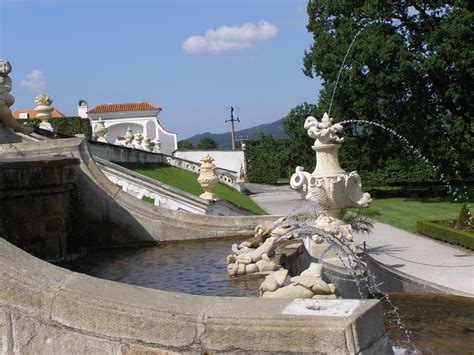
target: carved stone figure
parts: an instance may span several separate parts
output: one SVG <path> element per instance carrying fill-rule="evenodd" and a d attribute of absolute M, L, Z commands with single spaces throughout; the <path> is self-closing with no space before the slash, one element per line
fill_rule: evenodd
<path fill-rule="evenodd" d="M 269 237 L 262 245 L 255 249 L 251 248 L 247 248 L 245 253 L 243 253 L 236 255 L 229 255 L 227 258 L 227 267 L 230 276 L 249 274 L 266 271 L 272 271 L 277 267 L 277 263 L 271 258 L 274 254 L 275 242 L 278 237 Z"/>
<path fill-rule="evenodd" d="M 200 197 L 209 200 L 213 200 L 217 198 L 217 195 L 214 194 L 213 191 L 218 182 L 218 177 L 216 173 L 216 168 L 213 163 L 214 159 L 208 154 L 201 159 L 202 163 L 200 170 L 200 174 L 197 180 L 205 192 L 198 197 Z"/>
<path fill-rule="evenodd" d="M 105 138 L 108 131 L 106 127 L 105 126 L 105 121 L 101 118 L 99 118 L 94 128 L 96 135 L 96 139 L 98 142 L 102 142 L 107 143 L 107 139 Z"/>
<path fill-rule="evenodd" d="M 260 287 L 261 297 L 266 298 L 322 298 L 336 298 L 335 294 L 335 285 L 326 283 L 322 278 L 322 264 L 311 263 L 309 268 L 301 273 L 301 275 L 293 277 L 289 280 L 290 284 L 284 284 L 287 282 L 287 278 L 282 282 L 282 275 L 273 276 L 273 273 L 267 277 Z"/>
<path fill-rule="evenodd" d="M 15 100 L 13 96 L 9 94 L 12 89 L 12 81 L 8 74 L 10 74 L 12 70 L 11 64 L 7 61 L 3 59 L 0 59 L 0 122 L 3 126 L 11 128 L 15 131 L 25 134 L 31 134 L 34 129 L 30 127 L 23 126 L 18 123 L 13 116 L 10 107 L 14 104 Z"/>

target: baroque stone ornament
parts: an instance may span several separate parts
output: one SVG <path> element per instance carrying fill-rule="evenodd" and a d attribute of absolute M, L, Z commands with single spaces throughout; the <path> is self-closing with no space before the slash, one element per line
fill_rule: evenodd
<path fill-rule="evenodd" d="M 39 124 L 39 128 L 51 131 L 53 131 L 53 128 L 49 122 L 49 120 L 52 116 L 53 107 L 51 107 L 53 101 L 51 97 L 46 94 L 42 94 L 37 96 L 35 100 L 36 107 L 34 109 L 37 114 L 36 118 L 40 119 L 41 123 Z"/>
<path fill-rule="evenodd" d="M 342 208 L 349 207 L 368 207 L 371 201 L 370 194 L 362 192 L 361 179 L 357 172 L 346 173 L 340 166 L 338 158 L 338 152 L 344 139 L 338 135 L 343 129 L 342 125 L 332 123 L 332 120 L 326 112 L 320 122 L 311 116 L 306 119 L 304 126 L 307 130 L 310 137 L 316 139 L 312 148 L 316 153 L 316 158 L 317 162 L 315 170 L 311 173 L 305 172 L 303 167 L 298 166 L 290 181 L 290 185 L 294 189 L 300 190 L 305 198 L 314 202 L 323 209 L 331 216 L 337 216 Z"/>
<path fill-rule="evenodd" d="M 106 127 L 105 126 L 105 121 L 101 118 L 99 118 L 94 128 L 96 135 L 96 140 L 99 142 L 107 143 L 106 135 L 108 131 Z"/>
<path fill-rule="evenodd" d="M 153 141 L 154 145 L 153 150 L 154 153 L 160 153 L 161 151 L 161 142 L 158 138 Z"/>
<path fill-rule="evenodd" d="M 151 139 L 148 135 L 144 135 L 142 143 L 142 149 L 145 151 L 151 151 L 150 147 L 151 143 Z"/>
<path fill-rule="evenodd" d="M 9 93 L 12 89 L 12 81 L 9 75 L 12 71 L 12 67 L 10 63 L 6 60 L 0 58 L 0 123 L 4 126 L 12 129 L 17 132 L 25 134 L 31 134 L 34 129 L 30 127 L 23 126 L 18 123 L 13 116 L 10 107 L 14 104 L 15 100 L 13 96 Z"/>
<path fill-rule="evenodd" d="M 140 130 L 138 130 L 137 133 L 134 134 L 134 138 L 132 143 L 133 147 L 137 149 L 141 149 L 142 148 L 141 145 L 143 138 L 143 136 Z"/>
<path fill-rule="evenodd" d="M 213 191 L 218 182 L 218 177 L 216 173 L 216 169 L 215 164 L 213 164 L 214 159 L 208 154 L 201 159 L 202 163 L 200 170 L 200 174 L 198 178 L 198 181 L 204 191 L 204 193 L 200 195 L 200 197 L 209 200 L 213 200 L 217 198 L 217 195 L 214 194 Z"/>
<path fill-rule="evenodd" d="M 287 274 L 281 271 L 270 274 L 260 286 L 260 294 L 262 298 L 308 298 L 331 299 L 336 299 L 335 292 L 336 289 L 334 285 L 326 283 L 322 278 L 322 274 L 323 264 L 311 263 L 309 267 L 299 275 L 291 278 L 288 283 Z"/>
<path fill-rule="evenodd" d="M 127 127 L 125 136 L 125 145 L 128 146 L 132 146 L 132 141 L 133 143 L 134 136 L 130 127 Z"/>

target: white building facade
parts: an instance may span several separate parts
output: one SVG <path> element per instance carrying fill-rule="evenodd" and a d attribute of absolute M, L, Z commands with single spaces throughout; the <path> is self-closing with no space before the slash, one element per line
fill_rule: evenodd
<path fill-rule="evenodd" d="M 105 127 L 107 130 L 106 138 L 107 142 L 114 144 L 125 136 L 128 126 L 132 131 L 134 135 L 139 132 L 144 136 L 148 136 L 152 142 L 160 141 L 161 145 L 160 153 L 171 155 L 177 148 L 177 134 L 166 130 L 161 124 L 158 119 L 158 114 L 162 109 L 158 106 L 152 103 L 147 102 L 114 104 L 101 104 L 89 110 L 86 100 L 80 100 L 78 104 L 78 117 L 89 118 L 94 136 L 95 134 L 96 125 L 100 118 L 104 121 Z"/>

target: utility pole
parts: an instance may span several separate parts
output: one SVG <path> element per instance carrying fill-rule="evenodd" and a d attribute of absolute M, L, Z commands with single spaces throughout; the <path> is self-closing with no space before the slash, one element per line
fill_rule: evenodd
<path fill-rule="evenodd" d="M 230 122 L 231 122 L 231 126 L 232 142 L 232 150 L 235 150 L 235 136 L 234 123 L 235 121 L 240 122 L 239 118 L 238 117 L 234 119 L 234 107 L 232 106 L 230 106 L 230 112 L 231 110 L 230 117 L 231 117 L 230 119 L 225 121 L 225 123 Z"/>

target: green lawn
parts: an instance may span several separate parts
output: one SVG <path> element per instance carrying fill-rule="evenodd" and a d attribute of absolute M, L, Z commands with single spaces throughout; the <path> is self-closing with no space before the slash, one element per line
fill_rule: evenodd
<path fill-rule="evenodd" d="M 416 232 L 416 222 L 419 220 L 444 220 L 457 218 L 462 205 L 453 203 L 447 198 L 376 198 L 372 203 L 370 209 L 376 214 L 372 217 L 381 222 L 412 232 Z"/>
<path fill-rule="evenodd" d="M 203 193 L 203 191 L 197 180 L 198 175 L 194 173 L 178 168 L 165 165 L 158 165 L 160 166 L 148 167 L 143 167 L 132 169 L 134 171 L 138 173 L 152 178 L 161 182 L 197 196 Z M 267 213 L 252 200 L 246 195 L 240 193 L 235 189 L 229 186 L 219 182 L 214 191 L 219 197 L 251 211 L 257 214 L 265 214 Z"/>

